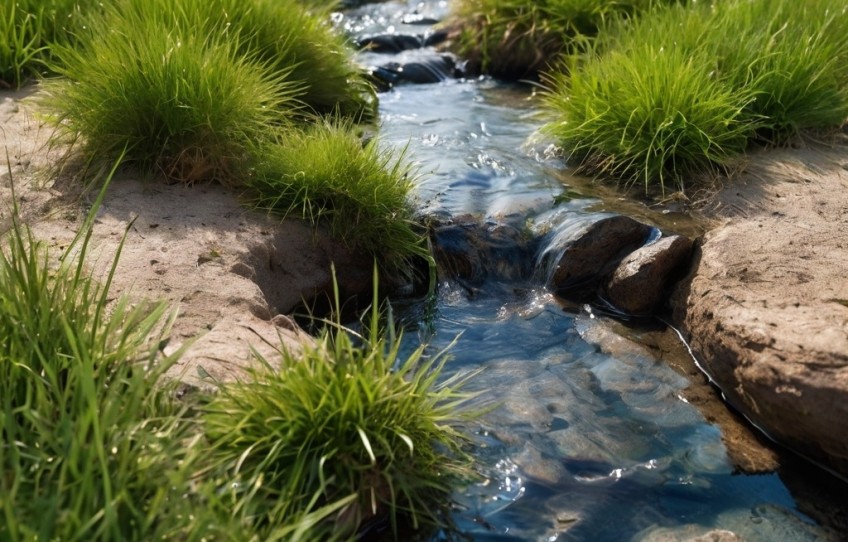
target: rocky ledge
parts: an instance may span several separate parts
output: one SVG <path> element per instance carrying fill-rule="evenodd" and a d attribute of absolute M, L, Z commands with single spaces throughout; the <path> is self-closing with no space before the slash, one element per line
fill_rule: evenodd
<path fill-rule="evenodd" d="M 677 287 L 672 299 L 674 320 L 683 331 L 703 368 L 720 388 L 729 403 L 774 440 L 841 475 L 848 478 L 848 152 L 844 146 L 818 146 L 774 151 L 751 157 L 745 171 L 733 183 L 711 198 L 704 210 L 717 224 L 697 243 L 691 272 Z"/>

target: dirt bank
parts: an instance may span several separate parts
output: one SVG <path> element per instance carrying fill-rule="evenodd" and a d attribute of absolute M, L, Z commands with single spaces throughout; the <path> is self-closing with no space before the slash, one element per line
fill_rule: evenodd
<path fill-rule="evenodd" d="M 173 350 L 188 341 L 194 341 L 175 369 L 176 376 L 192 384 L 233 377 L 251 358 L 251 347 L 273 357 L 273 345 L 296 349 L 310 339 L 285 315 L 304 300 L 331 290 L 330 261 L 344 269 L 345 287 L 352 291 L 370 285 L 371 260 L 356 261 L 350 253 L 301 222 L 276 220 L 242 206 L 237 193 L 217 186 L 166 185 L 121 175 L 113 181 L 95 222 L 92 244 L 95 248 L 88 260 L 95 276 L 104 277 L 125 230 L 128 236 L 111 290 L 114 295 L 127 294 L 133 299 L 166 300 L 178 314 L 168 347 Z M 36 117 L 32 88 L 17 92 L 0 91 L 0 233 L 7 230 L 10 223 L 12 178 L 22 218 L 51 250 L 51 257 L 57 257 L 78 231 L 93 195 L 80 196 L 78 185 L 46 174 L 68 149 L 47 146 L 51 129 Z"/>
<path fill-rule="evenodd" d="M 699 242 L 691 273 L 680 285 L 674 297 L 674 320 L 682 328 L 697 358 L 731 404 L 775 440 L 844 476 L 848 476 L 848 148 L 841 142 L 832 144 L 810 143 L 794 148 L 752 154 L 744 170 L 703 205 L 703 210 L 716 224 Z"/>

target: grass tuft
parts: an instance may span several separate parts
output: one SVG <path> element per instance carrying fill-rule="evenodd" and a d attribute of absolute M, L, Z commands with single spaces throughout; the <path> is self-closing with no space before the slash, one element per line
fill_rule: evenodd
<path fill-rule="evenodd" d="M 108 285 L 115 267 L 102 287 L 86 276 L 83 266 L 89 243 L 93 213 L 73 243 L 61 253 L 58 264 L 13 214 L 13 229 L 4 235 L 4 248 L 0 254 L 0 468 L 0 539 L 12 541 L 35 540 L 153 540 L 175 528 L 174 520 L 184 508 L 180 496 L 188 487 L 182 471 L 176 467 L 185 455 L 183 439 L 190 433 L 182 411 L 168 399 L 169 388 L 159 384 L 160 376 L 176 359 L 162 356 L 156 346 L 169 326 L 163 304 L 132 304 L 125 298 L 109 303 Z"/>
<path fill-rule="evenodd" d="M 374 113 L 373 91 L 352 63 L 345 41 L 331 31 L 320 12 L 314 14 L 294 0 L 250 0 L 119 0 L 92 15 L 72 45 L 54 47 L 56 61 L 52 68 L 64 78 L 48 81 L 46 102 L 62 132 L 82 140 L 85 156 L 110 163 L 126 149 L 125 161 L 143 170 L 188 183 L 211 180 L 238 185 L 247 143 L 260 139 L 273 127 L 330 113 L 362 121 Z"/>
<path fill-rule="evenodd" d="M 55 43 L 70 43 L 81 19 L 80 11 L 95 4 L 90 0 L 9 0 L 0 5 L 0 88 L 5 87 L 17 88 L 33 78 L 46 73 L 53 56 L 51 47 Z"/>
<path fill-rule="evenodd" d="M 114 301 L 108 293 L 120 253 L 120 247 L 103 284 L 91 280 L 85 268 L 94 219 L 109 184 L 107 180 L 77 237 L 55 260 L 12 213 L 12 229 L 3 235 L 0 268 L 0 540 L 127 541 L 168 540 L 337 540 L 354 538 L 364 523 L 390 521 L 397 539 L 399 524 L 417 527 L 448 523 L 445 514 L 454 482 L 472 475 L 457 426 L 473 414 L 464 408 L 472 396 L 459 390 L 471 374 L 443 378 L 445 352 L 429 357 L 423 346 L 408 355 L 401 353 L 401 341 L 392 328 L 382 329 L 380 312 L 375 308 L 361 336 L 333 321 L 313 346 L 297 357 L 280 348 L 281 370 L 271 368 L 277 361 L 258 357 L 259 366 L 245 381 L 222 385 L 216 395 L 201 394 L 195 404 L 180 404 L 173 399 L 173 386 L 162 378 L 183 351 L 167 356 L 161 352 L 170 324 L 164 303 L 131 303 L 124 296 Z"/>
<path fill-rule="evenodd" d="M 157 20 L 129 15 L 101 22 L 92 32 L 91 39 L 59 51 L 63 64 L 58 70 L 65 78 L 53 80 L 46 86 L 48 106 L 57 111 L 60 129 L 81 137 L 85 155 L 107 162 L 124 153 L 126 162 L 147 171 L 157 172 L 171 179 L 190 183 L 202 180 L 231 182 L 245 157 L 247 142 L 262 135 L 268 124 L 283 121 L 286 101 L 291 101 L 292 89 L 273 79 L 262 65 L 239 57 L 234 44 L 195 34 L 179 35 Z"/>
<path fill-rule="evenodd" d="M 441 379 L 446 353 L 426 357 L 423 345 L 406 357 L 401 357 L 399 336 L 379 330 L 379 311 L 374 308 L 363 337 L 333 321 L 314 345 L 297 357 L 284 350 L 280 352 L 281 369 L 272 369 L 269 359 L 246 381 L 225 385 L 203 410 L 204 431 L 209 445 L 207 452 L 215 469 L 225 473 L 219 484 L 228 488 L 233 514 L 255 526 L 265 526 L 268 539 L 289 539 L 300 524 L 309 524 L 312 539 L 350 539 L 365 522 L 388 517 L 396 535 L 399 520 L 410 522 L 413 527 L 444 524 L 453 483 L 472 474 L 461 446 L 466 439 L 452 427 L 466 419 L 460 409 L 472 397 L 457 390 L 469 376 Z"/>
<path fill-rule="evenodd" d="M 612 24 L 598 40 L 595 50 L 579 65 L 562 66 L 545 77 L 546 104 L 553 118 L 543 129 L 561 142 L 584 171 L 644 183 L 647 190 L 656 183 L 664 192 L 667 186 L 684 189 L 686 177 L 721 166 L 745 151 L 750 142 L 782 143 L 806 130 L 839 127 L 848 116 L 848 79 L 843 68 L 848 60 L 848 5 L 835 6 L 824 0 L 807 2 L 730 0 L 710 5 L 672 6 Z"/>
<path fill-rule="evenodd" d="M 429 258 L 424 235 L 416 229 L 409 194 L 413 184 L 412 173 L 401 156 L 380 148 L 374 139 L 363 145 L 360 137 L 349 123 L 327 121 L 308 128 L 304 131 L 283 131 L 276 142 L 262 144 L 256 148 L 254 168 L 247 185 L 257 194 L 253 205 L 279 215 L 301 217 L 316 225 L 325 224 L 333 236 L 340 239 L 355 251 L 364 251 L 378 258 L 384 271 L 405 272 L 414 258 Z"/>

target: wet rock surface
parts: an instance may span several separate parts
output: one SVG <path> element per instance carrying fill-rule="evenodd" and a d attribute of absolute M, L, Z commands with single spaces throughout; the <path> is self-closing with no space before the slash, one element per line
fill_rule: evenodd
<path fill-rule="evenodd" d="M 753 158 L 746 175 L 714 199 L 708 211 L 728 221 L 706 234 L 700 244 L 692 272 L 674 293 L 675 319 L 683 328 L 695 353 L 732 405 L 775 440 L 844 476 L 848 476 L 848 266 L 848 173 L 845 168 L 844 148 L 815 148 L 777 150 L 764 159 Z"/>
<path fill-rule="evenodd" d="M 481 286 L 486 279 L 520 280 L 529 278 L 534 271 L 533 258 L 538 245 L 538 239 L 534 239 L 530 233 L 510 224 L 477 218 L 471 215 L 461 215 L 435 225 L 430 234 L 440 279 L 457 280 L 467 287 Z"/>
<path fill-rule="evenodd" d="M 612 216 L 594 222 L 583 233 L 571 240 L 566 242 L 551 280 L 551 286 L 558 294 L 571 299 L 584 300 L 593 297 L 597 292 L 603 278 L 613 270 L 625 256 L 643 245 L 653 230 L 651 227 L 624 216 Z"/>
<path fill-rule="evenodd" d="M 655 242 L 637 249 L 624 258 L 615 270 L 606 288 L 606 297 L 617 307 L 631 314 L 650 314 L 665 301 L 667 288 L 671 280 L 684 267 L 688 266 L 692 243 L 687 237 L 676 235 L 661 238 Z"/>
<path fill-rule="evenodd" d="M 430 54 L 419 59 L 401 62 L 393 61 L 371 69 L 371 76 L 379 91 L 386 91 L 399 84 L 420 84 L 435 83 L 462 76 L 463 72 L 452 55 Z"/>

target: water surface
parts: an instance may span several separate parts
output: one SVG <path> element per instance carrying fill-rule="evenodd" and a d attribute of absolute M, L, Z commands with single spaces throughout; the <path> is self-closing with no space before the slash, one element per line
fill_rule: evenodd
<path fill-rule="evenodd" d="M 475 438 L 474 455 L 485 481 L 457 491 L 455 519 L 461 531 L 477 541 L 572 541 L 686 540 L 712 529 L 729 529 L 749 541 L 824 540 L 827 533 L 798 511 L 791 495 L 777 475 L 746 476 L 734 475 L 718 430 L 680 395 L 688 381 L 652 355 L 650 351 L 616 334 L 609 322 L 588 307 L 565 308 L 544 289 L 545 271 L 540 253 L 538 275 L 517 282 L 491 279 L 473 290 L 451 282 L 440 283 L 435 303 L 404 306 L 399 315 L 407 325 L 407 349 L 426 341 L 435 353 L 455 341 L 447 373 L 480 370 L 468 388 L 481 392 L 481 402 L 496 406 L 470 429 Z M 568 169 L 535 134 L 541 124 L 534 87 L 474 78 L 423 85 L 401 85 L 380 96 L 381 142 L 403 149 L 423 174 L 417 193 L 422 212 L 447 216 L 470 213 L 483 219 L 519 224 L 550 240 L 614 210 L 607 200 L 593 196 L 585 183 L 568 187 Z M 336 15 L 335 23 L 355 37 L 390 32 L 424 33 L 429 27 L 402 23 L 406 16 L 441 18 L 448 8 L 444 1 L 378 3 Z M 398 59 L 365 52 L 360 60 L 373 65 Z M 670 223 L 691 234 L 686 217 L 669 217 Z"/>

